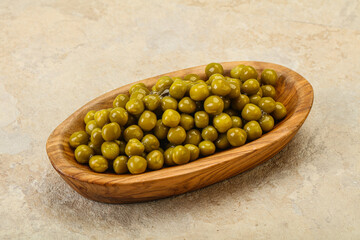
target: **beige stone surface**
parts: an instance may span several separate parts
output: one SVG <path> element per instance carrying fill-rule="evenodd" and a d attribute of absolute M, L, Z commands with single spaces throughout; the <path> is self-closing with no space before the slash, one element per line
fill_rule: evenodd
<path fill-rule="evenodd" d="M 234 1 L 190 0 L 168 1 L 133 1 L 67 0 L 63 1 L 1 0 L 0 8 L 0 239 L 263 239 L 360 239 L 360 127 L 359 107 L 360 99 L 360 5 L 359 0 L 309 1 Z M 54 128 L 76 109 L 97 96 L 121 85 L 163 73 L 216 61 L 231 61 L 236 60 L 253 60 L 274 62 L 292 68 L 308 79 L 314 87 L 315 95 L 314 106 L 307 120 L 299 132 L 286 148 L 269 161 L 250 171 L 209 187 L 179 196 L 146 203 L 123 205 L 102 204 L 85 199 L 72 190 L 51 167 L 46 154 L 45 145 L 48 136 Z"/>

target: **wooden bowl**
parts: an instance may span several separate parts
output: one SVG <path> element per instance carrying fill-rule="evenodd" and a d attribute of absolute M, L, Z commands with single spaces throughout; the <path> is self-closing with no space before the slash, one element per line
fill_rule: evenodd
<path fill-rule="evenodd" d="M 260 138 L 243 146 L 220 152 L 184 165 L 174 166 L 137 175 L 118 175 L 110 173 L 94 173 L 88 166 L 79 164 L 75 161 L 73 152 L 68 143 L 69 136 L 75 131 L 84 129 L 83 117 L 90 110 L 97 110 L 111 107 L 113 99 L 120 93 L 126 93 L 133 83 L 113 90 L 91 101 L 76 111 L 57 127 L 48 138 L 46 146 L 47 152 L 52 165 L 59 174 L 72 188 L 85 197 L 97 201 L 109 203 L 126 203 L 146 201 L 172 196 L 195 190 L 218 182 L 250 169 L 272 157 L 282 149 L 294 136 L 302 125 L 308 115 L 313 103 L 313 89 L 309 82 L 297 73 L 283 66 L 264 62 L 228 62 L 222 63 L 226 75 L 237 65 L 242 64 L 254 66 L 259 73 L 266 68 L 275 69 L 280 77 L 276 88 L 278 101 L 282 102 L 286 107 L 288 112 L 287 117 L 277 124 L 274 129 Z M 204 79 L 204 73 L 205 65 L 172 72 L 143 80 L 141 81 L 148 87 L 153 86 L 158 78 L 163 75 L 183 77 L 190 73 L 195 73 Z"/>

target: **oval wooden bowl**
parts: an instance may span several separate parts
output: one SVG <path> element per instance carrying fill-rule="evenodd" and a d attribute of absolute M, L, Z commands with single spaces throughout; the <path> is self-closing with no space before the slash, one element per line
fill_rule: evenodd
<path fill-rule="evenodd" d="M 226 75 L 235 66 L 240 64 L 253 65 L 259 73 L 266 68 L 273 68 L 279 75 L 279 81 L 276 88 L 277 92 L 277 100 L 283 103 L 288 111 L 287 117 L 277 124 L 271 132 L 265 134 L 260 138 L 243 146 L 220 152 L 208 157 L 202 158 L 188 164 L 164 168 L 160 170 L 147 172 L 139 175 L 119 175 L 108 173 L 94 173 L 88 166 L 79 164 L 75 161 L 73 152 L 68 143 L 69 136 L 75 131 L 84 129 L 83 117 L 88 111 L 111 107 L 113 99 L 120 93 L 126 93 L 133 83 L 113 90 L 91 101 L 76 111 L 56 128 L 48 138 L 46 146 L 47 152 L 52 165 L 59 174 L 72 188 L 85 197 L 97 201 L 109 203 L 126 203 L 152 200 L 180 194 L 207 186 L 231 177 L 254 167 L 270 158 L 280 151 L 296 134 L 308 115 L 313 103 L 313 89 L 309 82 L 297 73 L 283 66 L 264 62 L 230 62 L 222 63 Z M 196 73 L 205 79 L 204 65 L 165 74 L 139 81 L 145 83 L 147 87 L 153 86 L 158 78 L 163 75 L 183 77 L 190 73 Z"/>

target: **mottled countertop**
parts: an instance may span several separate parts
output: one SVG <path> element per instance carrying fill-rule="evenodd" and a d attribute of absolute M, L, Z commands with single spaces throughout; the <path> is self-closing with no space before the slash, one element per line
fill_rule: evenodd
<path fill-rule="evenodd" d="M 2 0 L 0 7 L 0 239 L 11 239 L 232 239 L 360 239 L 360 233 L 360 119 L 359 115 L 360 89 L 360 5 L 359 0 L 315 1 L 227 1 L 186 0 L 176 1 L 92 1 L 68 0 L 62 1 Z M 250 60 L 274 62 L 292 68 L 308 79 L 314 88 L 315 96 L 313 108 L 306 122 L 292 141 L 272 159 L 250 171 L 209 187 L 179 196 L 146 203 L 122 205 L 103 204 L 85 199 L 70 188 L 52 168 L 46 154 L 45 143 L 52 130 L 76 109 L 101 94 L 125 84 L 159 74 L 216 61 L 220 61 Z"/>

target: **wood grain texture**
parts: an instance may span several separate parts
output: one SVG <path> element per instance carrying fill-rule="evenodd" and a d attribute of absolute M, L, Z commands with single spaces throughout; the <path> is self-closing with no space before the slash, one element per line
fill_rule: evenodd
<path fill-rule="evenodd" d="M 68 139 L 73 132 L 84 129 L 83 117 L 88 111 L 111 107 L 113 99 L 120 93 L 126 93 L 132 83 L 111 91 L 91 101 L 79 109 L 58 126 L 49 137 L 46 146 L 47 152 L 52 165 L 59 174 L 72 188 L 85 197 L 97 201 L 109 203 L 125 203 L 147 201 L 176 195 L 195 190 L 218 182 L 250 169 L 272 157 L 282 149 L 294 136 L 302 125 L 309 113 L 313 102 L 313 89 L 309 82 L 297 73 L 283 66 L 264 62 L 244 61 L 240 62 L 228 62 L 222 63 L 226 75 L 234 66 L 241 64 L 252 65 L 259 73 L 266 68 L 271 68 L 277 71 L 279 79 L 276 89 L 277 93 L 277 100 L 283 103 L 288 111 L 287 117 L 277 124 L 273 130 L 260 138 L 243 146 L 220 152 L 184 165 L 170 167 L 137 175 L 119 175 L 108 173 L 96 173 L 90 170 L 88 166 L 79 164 L 75 161 L 73 151 L 69 146 Z M 183 77 L 190 73 L 197 73 L 201 78 L 205 78 L 204 70 L 206 65 L 203 65 L 160 75 L 140 81 L 150 88 L 160 76 L 167 75 L 173 77 Z"/>

